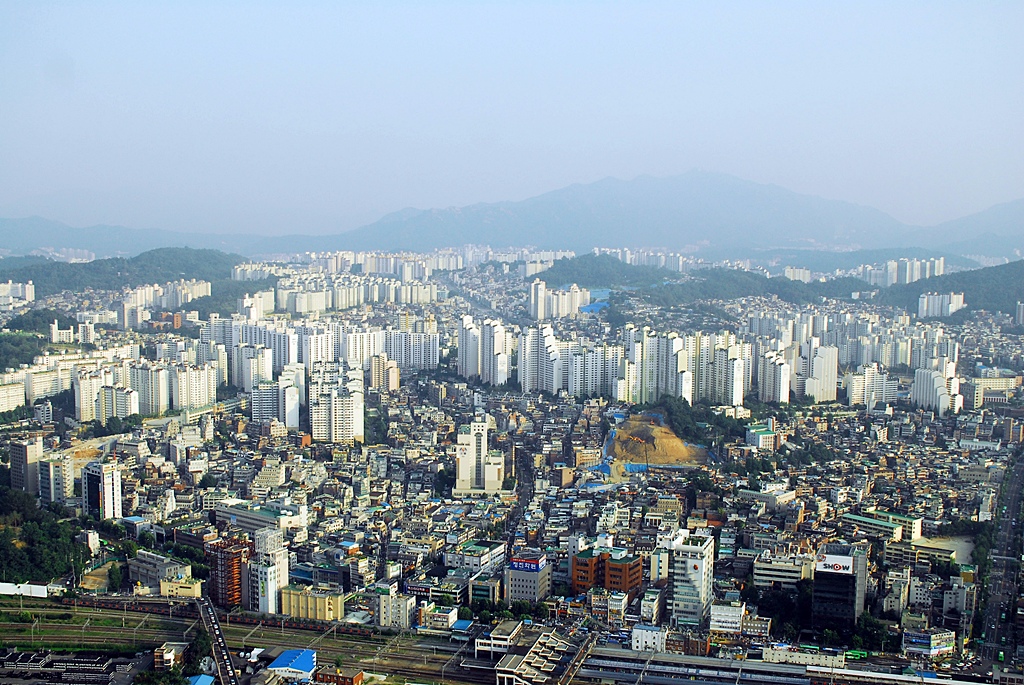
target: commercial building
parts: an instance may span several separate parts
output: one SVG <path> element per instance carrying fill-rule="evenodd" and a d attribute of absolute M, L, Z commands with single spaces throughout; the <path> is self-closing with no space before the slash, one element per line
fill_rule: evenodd
<path fill-rule="evenodd" d="M 505 573 L 505 585 L 508 602 L 523 600 L 534 602 L 547 598 L 551 592 L 551 582 L 552 568 L 548 563 L 546 554 L 540 550 L 529 549 L 516 552 L 509 560 Z"/>
<path fill-rule="evenodd" d="M 281 614 L 298 618 L 325 621 L 334 621 L 344 619 L 344 594 L 327 588 L 289 585 L 281 590 Z"/>
<path fill-rule="evenodd" d="M 481 572 L 488 574 L 503 568 L 505 561 L 505 542 L 490 540 L 470 540 L 459 545 L 454 549 L 446 552 L 444 562 L 446 567 L 463 568 L 476 572 Z"/>
<path fill-rule="evenodd" d="M 905 630 L 903 634 L 902 643 L 903 652 L 909 657 L 922 657 L 933 659 L 954 653 L 956 649 L 956 632 L 949 630 L 935 628 L 922 630 Z"/>
<path fill-rule="evenodd" d="M 114 462 L 91 462 L 84 467 L 82 473 L 82 486 L 83 502 L 86 513 L 102 520 L 112 519 L 116 520 L 123 517 L 122 504 L 122 493 L 121 470 L 120 465 Z"/>
<path fill-rule="evenodd" d="M 864 548 L 840 543 L 829 543 L 821 547 L 816 558 L 813 586 L 812 605 L 812 619 L 814 627 L 818 629 L 830 628 L 843 630 L 852 628 L 864 610 L 867 581 L 867 560 Z"/>
<path fill-rule="evenodd" d="M 135 557 L 128 560 L 128 575 L 132 585 L 146 587 L 158 591 L 164 579 L 180 579 L 191 578 L 192 573 L 191 565 L 174 559 L 144 550 L 138 550 Z"/>
<path fill-rule="evenodd" d="M 500 491 L 504 480 L 504 456 L 499 452 L 489 452 L 488 447 L 488 427 L 486 417 L 460 427 L 457 437 L 456 456 L 456 483 L 452 493 L 458 496 L 489 495 Z"/>
<path fill-rule="evenodd" d="M 796 590 L 798 581 L 813 579 L 815 559 L 814 555 L 791 555 L 779 556 L 773 555 L 766 551 L 761 553 L 754 561 L 753 568 L 753 575 L 754 585 L 759 588 L 774 588 L 792 590 Z"/>
<path fill-rule="evenodd" d="M 709 618 L 713 597 L 714 538 L 706 536 L 691 536 L 676 539 L 668 543 L 669 562 L 667 606 L 668 617 L 674 627 L 692 626 L 703 627 Z"/>
<path fill-rule="evenodd" d="M 583 594 L 593 587 L 601 587 L 608 590 L 626 593 L 632 599 L 641 587 L 643 574 L 643 558 L 637 555 L 631 555 L 625 548 L 594 548 L 582 551 L 572 556 L 570 564 L 570 580 L 573 594 Z"/>
<path fill-rule="evenodd" d="M 29 440 L 11 441 L 9 450 L 11 488 L 21 490 L 33 495 L 39 495 L 40 490 L 39 479 L 39 462 L 43 454 L 42 437 L 38 436 Z"/>
<path fill-rule="evenodd" d="M 253 545 L 251 541 L 238 538 L 228 538 L 206 543 L 205 549 L 210 568 L 209 589 L 211 601 L 217 606 L 227 609 L 242 606 L 248 589 L 243 583 L 243 577 L 245 566 L 253 553 Z"/>

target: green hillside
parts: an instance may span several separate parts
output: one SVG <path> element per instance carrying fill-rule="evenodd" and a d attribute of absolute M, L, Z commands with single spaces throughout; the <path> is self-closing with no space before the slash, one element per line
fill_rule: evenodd
<path fill-rule="evenodd" d="M 955 273 L 903 285 L 895 285 L 883 290 L 878 297 L 880 303 L 916 312 L 920 294 L 928 292 L 964 292 L 965 302 L 970 309 L 980 309 L 1014 313 L 1017 301 L 1024 301 L 1024 259 L 1002 265 Z"/>
<path fill-rule="evenodd" d="M 103 289 L 107 290 L 193 278 L 213 281 L 229 278 L 232 267 L 245 260 L 241 256 L 208 249 L 176 248 L 160 248 L 129 258 L 102 259 L 87 263 L 48 262 L 30 265 L 4 272 L 4 277 L 19 282 L 34 281 L 37 297 L 43 297 L 67 290 Z"/>
<path fill-rule="evenodd" d="M 755 296 L 776 296 L 783 300 L 799 304 L 814 302 L 823 297 L 834 298 L 849 298 L 852 292 L 866 290 L 866 284 L 859 279 L 847 278 L 823 282 L 804 283 L 783 278 L 768 278 L 758 273 L 735 269 L 712 269 L 698 272 L 690 279 L 684 282 L 664 284 L 643 292 L 641 297 L 653 304 L 663 306 L 692 303 L 698 300 L 719 299 L 732 299 Z"/>
<path fill-rule="evenodd" d="M 608 254 L 596 255 L 591 253 L 572 258 L 558 259 L 551 268 L 537 275 L 551 288 L 556 288 L 574 283 L 584 288 L 624 288 L 646 287 L 662 283 L 669 279 L 680 278 L 680 274 L 665 269 L 627 264 Z"/>

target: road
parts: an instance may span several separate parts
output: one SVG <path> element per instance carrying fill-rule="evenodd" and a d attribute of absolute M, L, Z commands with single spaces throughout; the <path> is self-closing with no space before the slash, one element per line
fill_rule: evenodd
<path fill-rule="evenodd" d="M 197 604 L 204 625 L 211 638 L 213 648 L 213 652 L 219 678 L 221 685 L 238 685 L 238 678 L 232 663 L 230 653 L 215 610 L 209 599 L 205 597 L 197 600 Z"/>
<path fill-rule="evenodd" d="M 997 513 L 992 551 L 992 566 L 988 581 L 988 596 L 982 626 L 985 636 L 985 641 L 978 653 L 987 663 L 997 660 L 999 651 L 1003 651 L 1009 656 L 1014 652 L 1014 627 L 1012 623 L 1015 613 L 1017 595 L 1020 547 L 1020 516 L 1024 484 L 1024 459 L 1018 458 L 1004 481 L 1004 498 Z"/>

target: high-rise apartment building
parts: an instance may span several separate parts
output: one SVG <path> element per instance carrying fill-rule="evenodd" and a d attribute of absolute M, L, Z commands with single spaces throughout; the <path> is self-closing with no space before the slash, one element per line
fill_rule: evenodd
<path fill-rule="evenodd" d="M 253 389 L 250 400 L 251 404 L 252 418 L 254 422 L 262 422 L 274 419 L 278 420 L 288 428 L 299 428 L 300 399 L 298 390 L 294 385 L 294 377 L 289 378 L 283 375 L 276 381 L 262 381 Z"/>
<path fill-rule="evenodd" d="M 767 353 L 761 358 L 759 366 L 758 392 L 760 402 L 784 404 L 790 402 L 791 378 L 791 367 L 783 355 L 777 352 L 772 351 Z"/>
<path fill-rule="evenodd" d="M 320 363 L 314 365 L 310 375 L 309 396 L 309 409 L 311 436 L 314 441 L 350 444 L 364 439 L 365 407 L 362 369 L 343 370 L 341 363 Z"/>

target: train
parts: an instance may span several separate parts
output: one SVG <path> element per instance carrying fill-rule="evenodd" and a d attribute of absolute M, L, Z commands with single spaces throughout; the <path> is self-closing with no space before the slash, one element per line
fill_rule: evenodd
<path fill-rule="evenodd" d="M 178 602 L 153 601 L 137 598 L 124 598 L 80 597 L 76 599 L 70 598 L 62 598 L 61 603 L 68 606 L 75 605 L 93 607 L 102 609 L 168 615 L 179 617 L 199 618 L 199 612 L 194 602 L 186 600 Z M 300 619 L 288 617 L 261 617 L 242 614 L 232 615 L 229 620 L 226 613 L 218 609 L 218 618 L 226 624 L 249 625 L 253 626 L 263 624 L 268 627 L 282 627 L 321 633 L 333 628 L 337 634 L 368 638 L 375 635 L 374 630 L 365 626 Z"/>

